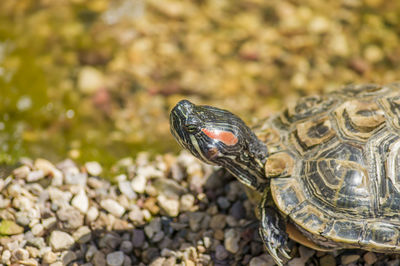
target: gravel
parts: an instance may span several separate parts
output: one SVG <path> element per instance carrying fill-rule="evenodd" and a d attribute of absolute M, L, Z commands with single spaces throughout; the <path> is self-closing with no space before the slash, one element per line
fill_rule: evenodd
<path fill-rule="evenodd" d="M 147 159 L 128 160 L 125 164 L 127 174 L 115 174 L 115 184 L 101 179 L 101 166 L 94 162 L 87 163 L 84 167 L 78 168 L 72 161 L 67 160 L 55 166 L 47 160 L 37 159 L 33 166 L 25 165 L 15 169 L 9 181 L 1 181 L 4 187 L 0 194 L 0 200 L 7 203 L 8 208 L 0 210 L 0 233 L 5 236 L 0 239 L 0 263 L 7 265 L 36 265 L 45 264 L 53 266 L 62 265 L 208 265 L 273 265 L 273 260 L 265 251 L 258 235 L 258 223 L 254 212 L 255 208 L 247 198 L 240 184 L 230 175 L 218 172 L 196 160 L 189 160 L 190 156 L 183 151 L 178 157 L 166 156 L 159 156 L 152 161 Z M 295 243 L 289 266 L 312 265 L 330 266 L 339 263 L 346 265 L 371 265 L 379 261 L 387 265 L 398 265 L 399 257 L 395 255 L 384 255 L 360 250 L 350 251 L 338 251 L 334 253 L 317 252 Z M 38 167 L 45 174 L 44 178 L 33 181 L 28 178 L 32 172 L 39 171 Z M 140 189 L 135 188 L 133 180 L 139 176 L 146 180 Z M 90 176 L 84 182 L 75 180 L 70 177 L 86 177 L 86 170 Z M 41 180 L 57 178 L 58 182 L 48 182 L 45 186 Z M 127 173 L 133 169 L 142 169 L 137 172 Z"/>

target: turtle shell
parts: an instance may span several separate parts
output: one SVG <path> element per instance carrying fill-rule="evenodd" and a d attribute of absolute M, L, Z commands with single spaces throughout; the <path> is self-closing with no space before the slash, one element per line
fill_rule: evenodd
<path fill-rule="evenodd" d="M 383 86 L 371 85 L 349 86 L 340 91 L 323 96 L 302 98 L 295 104 L 289 107 L 280 114 L 255 127 L 256 134 L 269 146 L 270 155 L 265 166 L 267 178 L 271 178 L 271 193 L 274 201 L 281 213 L 309 238 L 321 246 L 336 248 L 359 248 L 381 252 L 400 252 L 400 82 Z"/>

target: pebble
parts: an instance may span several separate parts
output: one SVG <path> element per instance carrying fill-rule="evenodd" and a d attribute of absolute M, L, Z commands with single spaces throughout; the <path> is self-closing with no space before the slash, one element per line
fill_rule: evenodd
<path fill-rule="evenodd" d="M 109 253 L 106 258 L 107 264 L 107 265 L 112 266 L 119 266 L 123 265 L 124 259 L 124 253 L 121 251 L 117 251 L 115 252 Z"/>
<path fill-rule="evenodd" d="M 275 264 L 271 256 L 264 254 L 257 257 L 253 257 L 250 261 L 249 264 L 249 266 L 264 266 L 275 265 Z"/>
<path fill-rule="evenodd" d="M 137 195 L 133 189 L 132 190 L 131 182 L 124 180 L 119 182 L 118 183 L 118 187 L 121 192 L 130 200 L 138 198 L 137 197 Z"/>
<path fill-rule="evenodd" d="M 55 230 L 55 231 L 52 232 L 50 236 L 49 242 L 52 248 L 57 251 L 69 249 L 74 243 L 75 242 L 73 238 L 68 234 L 64 232 Z"/>
<path fill-rule="evenodd" d="M 226 216 L 223 214 L 217 214 L 212 217 L 210 223 L 210 228 L 214 229 L 224 229 L 226 225 Z"/>
<path fill-rule="evenodd" d="M 155 217 L 147 226 L 144 227 L 145 234 L 146 232 L 147 237 L 151 239 L 155 233 L 161 231 L 161 221 L 159 217 Z"/>
<path fill-rule="evenodd" d="M 103 171 L 102 167 L 98 162 L 94 161 L 90 162 L 86 162 L 85 164 L 85 167 L 88 173 L 92 176 L 99 176 L 102 172 Z"/>
<path fill-rule="evenodd" d="M 117 217 L 121 217 L 125 212 L 125 208 L 116 201 L 112 199 L 105 199 L 100 202 L 101 207 L 103 208 L 110 213 Z"/>
<path fill-rule="evenodd" d="M 189 226 L 192 231 L 197 232 L 201 227 L 201 222 L 205 215 L 203 212 L 192 212 L 194 213 L 189 213 Z"/>
<path fill-rule="evenodd" d="M 93 257 L 91 261 L 92 262 L 94 266 L 106 266 L 106 260 L 105 256 L 102 252 L 98 251 L 93 255 Z"/>
<path fill-rule="evenodd" d="M 56 225 L 57 221 L 57 218 L 55 217 L 50 217 L 46 219 L 42 219 L 42 224 L 44 228 L 45 229 L 47 230 L 51 228 Z"/>
<path fill-rule="evenodd" d="M 86 214 L 86 219 L 90 222 L 92 222 L 96 220 L 99 215 L 99 212 L 97 208 L 93 206 L 89 208 Z"/>
<path fill-rule="evenodd" d="M 323 266 L 335 266 L 336 264 L 336 262 L 335 257 L 329 254 L 327 255 L 326 255 L 320 258 L 320 265 Z"/>
<path fill-rule="evenodd" d="M 360 257 L 360 255 L 359 255 L 353 254 L 355 255 L 343 255 L 341 258 L 341 263 L 344 265 L 346 265 L 357 261 Z"/>
<path fill-rule="evenodd" d="M 126 240 L 122 242 L 120 246 L 120 250 L 126 254 L 129 254 L 133 249 L 133 245 L 131 241 L 128 241 Z"/>
<path fill-rule="evenodd" d="M 56 262 L 57 258 L 57 256 L 54 252 L 50 251 L 48 252 L 46 252 L 43 256 L 43 263 L 48 264 L 50 264 Z"/>
<path fill-rule="evenodd" d="M 240 233 L 235 229 L 232 228 L 225 231 L 224 237 L 225 237 L 224 243 L 225 249 L 231 253 L 237 253 L 239 250 Z"/>
<path fill-rule="evenodd" d="M 134 248 L 137 248 L 142 247 L 145 241 L 145 234 L 143 230 L 137 229 L 133 229 L 132 236 L 132 244 Z"/>
<path fill-rule="evenodd" d="M 228 252 L 223 245 L 217 245 L 215 251 L 215 255 L 217 260 L 226 260 L 224 259 L 228 258 L 229 254 Z"/>
<path fill-rule="evenodd" d="M 78 210 L 74 208 L 69 206 L 69 207 L 62 208 L 57 211 L 57 216 L 60 221 L 62 221 L 64 228 L 69 229 L 74 229 L 79 227 L 84 224 L 83 223 L 83 216 Z"/>
<path fill-rule="evenodd" d="M 365 260 L 366 264 L 371 265 L 375 263 L 378 259 L 375 253 L 372 252 L 368 252 L 364 254 L 363 259 Z"/>
<path fill-rule="evenodd" d="M 30 173 L 30 168 L 26 165 L 22 165 L 24 166 L 21 166 L 13 170 L 13 174 L 15 178 L 20 179 L 26 179 L 29 173 Z"/>
<path fill-rule="evenodd" d="M 140 225 L 144 223 L 144 216 L 142 210 L 137 205 L 133 204 L 130 206 L 131 210 L 128 215 L 129 219 L 136 225 Z"/>
<path fill-rule="evenodd" d="M 14 250 L 12 254 L 15 259 L 20 260 L 27 260 L 29 258 L 29 254 L 27 250 L 21 248 L 17 248 L 19 249 Z"/>
<path fill-rule="evenodd" d="M 73 261 L 77 259 L 77 255 L 72 251 L 66 251 L 66 252 L 62 254 L 62 264 L 64 265 L 68 265 Z"/>
<path fill-rule="evenodd" d="M 218 197 L 217 202 L 218 206 L 223 210 L 228 209 L 230 207 L 230 203 L 228 199 L 225 197 Z"/>
<path fill-rule="evenodd" d="M 180 199 L 180 211 L 182 212 L 187 211 L 191 211 L 193 206 L 195 202 L 195 197 L 191 194 L 184 194 L 186 195 L 182 195 L 182 197 Z"/>
<path fill-rule="evenodd" d="M 142 193 L 144 192 L 146 188 L 146 184 L 147 180 L 145 176 L 141 175 L 138 175 L 134 177 L 131 182 L 131 186 L 134 191 L 138 193 Z"/>
<path fill-rule="evenodd" d="M 89 200 L 83 188 L 79 190 L 78 194 L 76 194 L 73 198 L 71 202 L 71 205 L 77 209 L 82 213 L 86 213 L 88 211 L 89 205 Z"/>
<path fill-rule="evenodd" d="M 158 205 L 159 205 L 162 210 L 164 210 L 167 215 L 172 217 L 176 217 L 179 213 L 179 200 L 177 199 L 171 198 L 167 198 L 167 197 L 163 195 L 159 195 L 157 198 Z"/>
<path fill-rule="evenodd" d="M 86 243 L 90 241 L 92 237 L 92 234 L 90 228 L 87 226 L 81 226 L 74 232 L 72 236 L 77 243 L 82 244 Z"/>
<path fill-rule="evenodd" d="M 2 220 L 0 223 L 0 235 L 14 235 L 22 233 L 24 230 L 24 228 L 20 226 L 13 221 L 9 220 Z"/>
<path fill-rule="evenodd" d="M 30 182 L 35 182 L 45 177 L 45 175 L 43 171 L 41 170 L 37 170 L 30 172 L 26 178 L 27 181 Z"/>

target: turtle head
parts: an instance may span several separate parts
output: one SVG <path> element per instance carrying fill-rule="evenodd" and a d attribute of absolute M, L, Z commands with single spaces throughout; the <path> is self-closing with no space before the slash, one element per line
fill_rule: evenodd
<path fill-rule="evenodd" d="M 266 185 L 267 179 L 265 178 L 264 167 L 265 162 L 268 155 L 267 147 L 261 142 L 244 122 L 240 118 L 228 111 L 210 106 L 206 106 L 196 105 L 186 100 L 181 100 L 172 110 L 170 116 L 170 123 L 171 133 L 182 147 L 188 150 L 196 157 L 207 163 L 217 165 L 224 167 L 240 180 L 241 182 L 258 191 L 262 191 Z"/>

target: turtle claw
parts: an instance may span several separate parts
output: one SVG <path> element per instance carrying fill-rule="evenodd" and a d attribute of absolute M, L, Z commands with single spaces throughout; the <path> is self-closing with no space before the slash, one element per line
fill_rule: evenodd
<path fill-rule="evenodd" d="M 288 242 L 288 236 L 286 232 L 286 227 L 284 221 L 277 210 L 269 206 L 266 206 L 265 198 L 264 198 L 260 207 L 261 224 L 259 232 L 267 250 L 272 257 L 279 266 L 283 265 L 283 260 L 291 258 L 288 252 L 289 250 L 287 246 Z"/>

